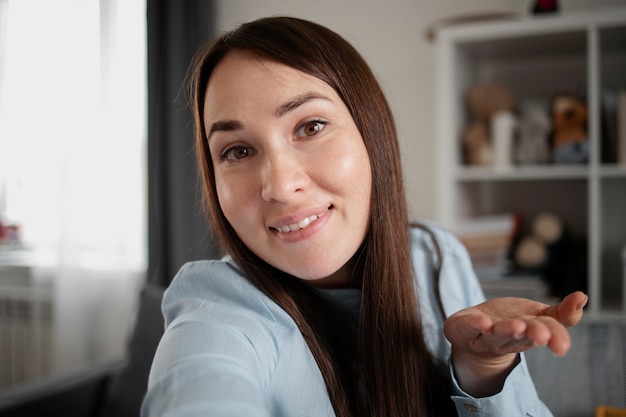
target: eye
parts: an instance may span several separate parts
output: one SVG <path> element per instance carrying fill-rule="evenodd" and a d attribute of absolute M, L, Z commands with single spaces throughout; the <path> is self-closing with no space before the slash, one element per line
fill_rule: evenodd
<path fill-rule="evenodd" d="M 321 120 L 312 120 L 306 122 L 300 126 L 297 130 L 296 135 L 299 137 L 310 137 L 315 135 L 321 132 L 328 123 L 328 122 Z"/>
<path fill-rule="evenodd" d="M 241 160 L 250 156 L 253 155 L 254 152 L 252 148 L 245 146 L 238 145 L 227 149 L 221 154 L 219 158 L 220 160 L 235 161 Z"/>

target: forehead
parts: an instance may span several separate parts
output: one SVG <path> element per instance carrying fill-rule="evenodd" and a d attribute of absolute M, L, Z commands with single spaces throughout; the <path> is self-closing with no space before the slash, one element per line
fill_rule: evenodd
<path fill-rule="evenodd" d="M 230 51 L 215 68 L 206 87 L 204 101 L 204 116 L 209 118 L 232 117 L 247 109 L 255 109 L 259 112 L 262 107 L 274 107 L 279 106 L 296 95 L 306 92 L 312 92 L 321 94 L 337 104 L 342 103 L 335 91 L 326 83 L 315 77 L 285 65 L 250 53 L 238 51 Z"/>

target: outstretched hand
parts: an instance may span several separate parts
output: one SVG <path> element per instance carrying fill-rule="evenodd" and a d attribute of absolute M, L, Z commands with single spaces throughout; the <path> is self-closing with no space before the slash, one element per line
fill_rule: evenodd
<path fill-rule="evenodd" d="M 557 355 L 562 356 L 570 349 L 571 341 L 566 328 L 580 322 L 588 297 L 583 292 L 574 292 L 565 297 L 560 303 L 551 306 L 538 302 L 520 298 L 505 297 L 492 299 L 475 306 L 464 309 L 450 316 L 444 324 L 444 334 L 452 345 L 452 358 L 459 382 L 468 393 L 488 395 L 498 391 L 507 375 L 517 362 L 517 354 L 536 346 L 546 346 Z"/>

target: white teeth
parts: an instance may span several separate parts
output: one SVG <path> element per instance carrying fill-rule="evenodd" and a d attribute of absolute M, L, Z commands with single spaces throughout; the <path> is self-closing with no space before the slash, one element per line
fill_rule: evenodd
<path fill-rule="evenodd" d="M 301 228 L 303 228 L 309 225 L 311 222 L 310 218 L 305 218 L 305 219 L 298 223 L 298 227 Z M 313 220 L 317 218 L 316 216 Z"/>
<path fill-rule="evenodd" d="M 292 231 L 296 231 L 300 229 L 302 229 L 306 227 L 319 218 L 319 215 L 313 215 L 311 216 L 306 218 L 297 223 L 295 223 L 278 227 L 277 228 L 278 231 L 286 233 Z"/>

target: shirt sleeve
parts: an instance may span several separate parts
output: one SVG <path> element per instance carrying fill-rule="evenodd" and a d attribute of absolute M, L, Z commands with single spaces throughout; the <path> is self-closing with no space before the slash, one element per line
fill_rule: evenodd
<path fill-rule="evenodd" d="M 149 379 L 149 386 L 142 408 L 142 416 L 216 416 L 220 417 L 237 416 L 266 417 L 269 413 L 262 394 L 264 375 L 259 356 L 263 357 L 264 364 L 273 362 L 278 352 L 258 352 L 253 340 L 264 337 L 262 333 L 263 326 L 258 317 L 246 316 L 247 310 L 234 307 L 238 304 L 228 300 L 229 294 L 212 295 L 203 293 L 208 277 L 204 277 L 204 282 L 195 286 L 192 279 L 184 283 L 176 282 L 166 293 L 163 303 L 163 309 L 166 320 L 166 328 L 154 358 Z"/>
<path fill-rule="evenodd" d="M 214 328 L 210 329 L 213 338 L 220 338 L 221 342 L 230 346 L 231 352 L 240 352 L 236 354 L 227 354 L 214 347 L 208 352 L 200 352 L 191 333 L 201 336 L 209 329 L 204 326 L 191 324 L 167 333 L 157 353 L 150 387 L 146 396 L 142 412 L 142 416 L 268 416 L 253 367 L 245 359 L 253 354 L 245 347 L 246 343 L 231 330 Z M 174 356 L 182 358 L 167 361 Z M 187 355 L 180 356 L 183 349 Z"/>
<path fill-rule="evenodd" d="M 493 396 L 478 398 L 473 397 L 463 391 L 459 386 L 454 375 L 453 366 L 450 362 L 450 373 L 455 393 L 451 397 L 456 406 L 458 417 L 499 417 L 504 416 L 551 417 L 552 413 L 539 398 L 528 370 L 524 355 L 522 354 L 519 362 L 509 374 L 501 391 Z"/>
<path fill-rule="evenodd" d="M 451 397 L 455 404 L 460 417 L 524 416 L 539 417 L 549 417 L 553 415 L 538 396 L 523 354 L 520 354 L 520 361 L 510 373 L 507 378 L 501 391 L 494 395 L 482 398 L 476 398 L 464 392 L 460 387 L 454 375 L 454 369 L 449 354 L 449 344 L 446 340 L 448 350 L 438 349 L 439 359 L 448 362 L 450 375 L 454 391 Z M 439 285 L 446 317 L 460 310 L 483 302 L 485 298 L 466 249 L 454 235 L 434 224 L 427 224 L 434 232 L 442 254 Z M 443 321 L 437 320 L 440 337 L 444 340 L 443 331 Z M 426 319 L 433 321 L 431 317 L 437 315 L 432 313 L 427 315 Z M 422 275 L 429 276 L 426 271 L 422 271 Z M 427 250 L 432 250 L 432 247 L 425 246 Z M 427 288 L 427 283 L 421 286 Z"/>

